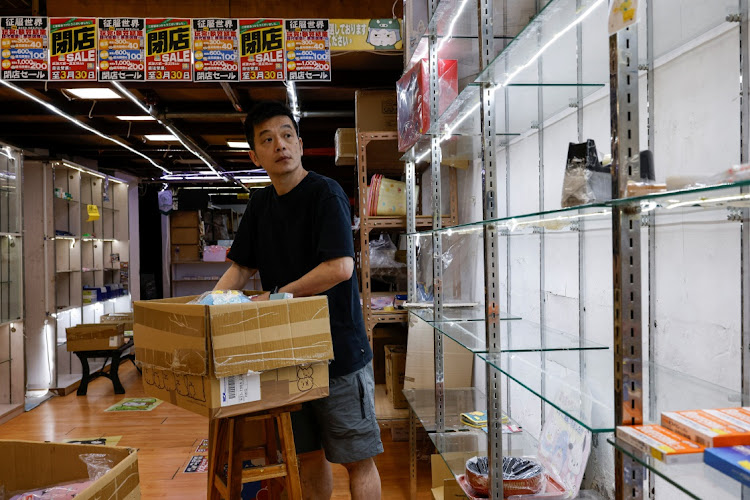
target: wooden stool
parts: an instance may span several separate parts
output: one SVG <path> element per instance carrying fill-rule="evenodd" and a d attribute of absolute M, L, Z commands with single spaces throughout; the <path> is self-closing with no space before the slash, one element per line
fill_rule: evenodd
<path fill-rule="evenodd" d="M 208 500 L 239 500 L 241 496 L 242 484 L 251 482 L 284 477 L 289 500 L 302 500 L 299 470 L 293 436 L 290 413 L 300 409 L 301 405 L 293 405 L 251 414 L 209 420 L 209 467 Z M 248 426 L 259 422 L 265 424 L 265 445 L 247 448 L 244 443 Z M 248 460 L 265 458 L 266 465 L 243 470 L 243 462 Z M 277 464 L 277 430 L 283 463 Z M 224 479 L 224 468 L 227 464 L 226 483 Z"/>

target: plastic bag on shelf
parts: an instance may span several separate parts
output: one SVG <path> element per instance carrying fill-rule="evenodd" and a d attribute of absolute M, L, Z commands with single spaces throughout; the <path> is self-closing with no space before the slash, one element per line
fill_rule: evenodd
<path fill-rule="evenodd" d="M 610 166 L 603 166 L 598 158 L 594 140 L 590 139 L 581 144 L 569 143 L 561 203 L 562 207 L 571 207 L 590 203 L 606 201 L 612 199 L 612 180 Z"/>
<path fill-rule="evenodd" d="M 188 302 L 188 304 L 214 305 L 245 303 L 253 301 L 250 298 L 240 291 L 234 290 L 215 290 L 213 291 L 205 292 L 195 299 Z"/>
<path fill-rule="evenodd" d="M 405 268 L 405 264 L 399 262 L 395 260 L 395 253 L 397 249 L 395 245 L 388 234 L 380 234 L 379 238 L 370 242 L 370 265 L 371 269 L 380 268 Z"/>

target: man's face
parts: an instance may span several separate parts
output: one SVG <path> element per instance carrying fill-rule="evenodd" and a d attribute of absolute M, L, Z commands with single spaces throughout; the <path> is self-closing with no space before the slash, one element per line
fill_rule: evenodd
<path fill-rule="evenodd" d="M 281 175 L 290 173 L 301 167 L 302 148 L 302 141 L 297 135 L 294 125 L 288 116 L 281 115 L 272 118 L 254 127 L 254 150 L 250 151 L 250 158 L 256 166 L 264 168 L 270 175 Z"/>

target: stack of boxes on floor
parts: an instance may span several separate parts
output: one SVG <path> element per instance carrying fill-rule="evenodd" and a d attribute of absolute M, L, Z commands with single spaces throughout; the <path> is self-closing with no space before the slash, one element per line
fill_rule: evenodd
<path fill-rule="evenodd" d="M 202 226 L 200 212 L 196 210 L 192 211 L 185 210 L 172 212 L 170 216 L 171 261 L 175 262 L 182 262 L 199 261 L 201 257 L 202 245 Z"/>

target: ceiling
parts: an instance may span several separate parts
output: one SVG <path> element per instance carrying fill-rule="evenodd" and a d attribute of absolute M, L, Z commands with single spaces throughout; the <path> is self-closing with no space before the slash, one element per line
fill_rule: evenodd
<path fill-rule="evenodd" d="M 253 101 L 268 99 L 287 101 L 287 88 L 281 83 L 188 83 L 133 82 L 122 85 L 143 103 L 152 106 L 158 115 L 187 137 L 223 169 L 229 171 L 254 169 L 246 151 L 228 148 L 226 140 L 244 140 L 242 121 Z M 296 85 L 301 114 L 300 127 L 305 149 L 304 166 L 330 175 L 334 168 L 334 133 L 338 127 L 354 127 L 354 97 L 356 89 L 393 88 L 403 65 L 401 52 L 383 53 L 351 52 L 332 57 L 332 81 Z M 163 172 L 138 155 L 74 124 L 14 89 L 0 85 L 0 141 L 29 150 L 39 150 L 42 155 L 97 162 L 98 168 L 124 171 L 143 178 L 158 178 Z M 207 170 L 207 166 L 178 142 L 149 142 L 143 135 L 169 133 L 158 121 L 121 121 L 115 116 L 144 115 L 144 111 L 128 99 L 91 101 L 76 98 L 63 90 L 78 87 L 105 87 L 116 90 L 111 84 L 73 84 L 53 82 L 13 82 L 19 87 L 104 134 L 117 139 L 144 154 L 166 169 L 172 171 Z"/>

